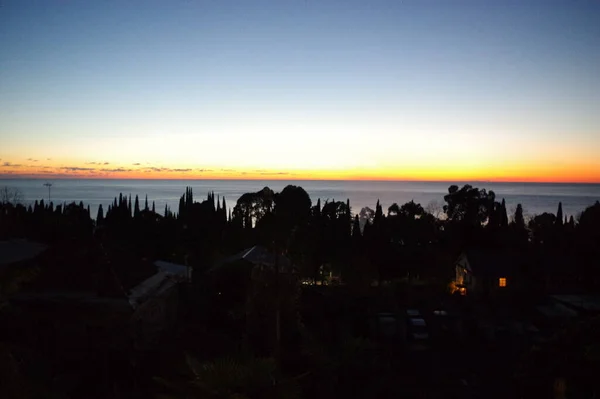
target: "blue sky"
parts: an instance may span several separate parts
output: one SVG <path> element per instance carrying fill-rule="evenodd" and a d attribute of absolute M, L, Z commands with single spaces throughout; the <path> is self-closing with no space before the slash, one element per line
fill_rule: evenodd
<path fill-rule="evenodd" d="M 3 0 L 0 10 L 0 120 L 0 158 L 15 163 L 28 157 L 51 158 L 64 165 L 107 159 L 118 164 L 143 162 L 172 167 L 222 167 L 324 172 L 358 170 L 408 177 L 430 166 L 446 171 L 450 164 L 466 176 L 477 168 L 502 179 L 502 169 L 520 169 L 529 164 L 531 173 L 549 173 L 556 162 L 576 172 L 600 165 L 600 5 L 599 1 L 410 1 L 218 0 L 152 1 Z"/>

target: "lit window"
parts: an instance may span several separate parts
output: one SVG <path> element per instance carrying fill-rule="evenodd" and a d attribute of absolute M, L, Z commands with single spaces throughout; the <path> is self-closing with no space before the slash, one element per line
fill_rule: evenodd
<path fill-rule="evenodd" d="M 499 287 L 506 287 L 507 283 L 507 279 L 505 278 L 499 278 Z"/>

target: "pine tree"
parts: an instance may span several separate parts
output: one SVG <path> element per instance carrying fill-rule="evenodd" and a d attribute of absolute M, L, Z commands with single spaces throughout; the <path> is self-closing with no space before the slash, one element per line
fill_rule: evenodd
<path fill-rule="evenodd" d="M 558 226 L 562 226 L 563 222 L 563 217 L 562 202 L 559 202 L 556 218 L 556 223 Z"/>
<path fill-rule="evenodd" d="M 102 223 L 104 219 L 104 214 L 102 204 L 100 204 L 98 210 L 96 220 L 98 225 Z M 109 208 L 110 210 L 110 205 Z"/>
<path fill-rule="evenodd" d="M 134 217 L 137 218 L 141 215 L 140 214 L 139 199 L 137 193 L 135 197 L 134 208 Z M 146 201 L 146 210 L 147 208 L 147 199 Z"/>

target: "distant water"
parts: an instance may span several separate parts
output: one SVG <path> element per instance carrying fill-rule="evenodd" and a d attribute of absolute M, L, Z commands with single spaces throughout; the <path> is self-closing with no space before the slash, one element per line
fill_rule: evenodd
<path fill-rule="evenodd" d="M 232 208 L 239 197 L 244 193 L 257 191 L 267 186 L 277 192 L 289 184 L 300 185 L 310 194 L 314 204 L 319 197 L 322 203 L 326 200 L 350 200 L 353 212 L 359 212 L 361 208 L 367 206 L 373 208 L 379 198 L 385 212 L 394 201 L 400 205 L 412 200 L 425 206 L 435 200 L 441 207 L 444 203 L 443 198 L 452 182 L 400 182 L 366 181 L 275 181 L 245 180 L 102 180 L 92 179 L 52 180 L 51 198 L 55 205 L 59 203 L 75 201 L 90 205 L 92 216 L 95 217 L 99 204 L 105 209 L 121 191 L 125 195 L 139 196 L 141 208 L 147 193 L 150 205 L 155 200 L 157 213 L 163 213 L 165 204 L 169 205 L 173 211 L 177 211 L 179 198 L 184 192 L 186 186 L 191 186 L 196 200 L 204 199 L 210 190 L 220 197 L 225 196 L 228 208 Z M 514 209 L 519 202 L 523 205 L 526 216 L 549 212 L 556 213 L 558 203 L 562 202 L 564 215 L 575 216 L 600 198 L 600 184 L 526 183 L 496 183 L 476 182 L 471 184 L 476 187 L 495 191 L 498 200 L 505 198 L 509 214 L 514 213 Z M 24 196 L 25 203 L 29 204 L 42 198 L 47 202 L 49 190 L 44 186 L 45 180 L 31 179 L 0 179 L 0 188 L 5 186 L 19 188 Z M 465 182 L 457 182 L 461 187 Z"/>

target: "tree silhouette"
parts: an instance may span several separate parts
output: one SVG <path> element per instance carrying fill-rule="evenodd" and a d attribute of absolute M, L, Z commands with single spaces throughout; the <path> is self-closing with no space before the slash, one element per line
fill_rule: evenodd
<path fill-rule="evenodd" d="M 156 202 L 152 201 L 152 213 L 155 213 L 155 203 Z"/>
<path fill-rule="evenodd" d="M 98 225 L 102 224 L 104 220 L 104 214 L 102 204 L 100 204 L 98 210 L 96 220 Z"/>
<path fill-rule="evenodd" d="M 563 217 L 562 202 L 559 202 L 558 208 L 556 216 L 556 225 L 561 226 L 562 226 L 563 222 Z"/>
<path fill-rule="evenodd" d="M 517 205 L 514 217 L 514 221 L 513 222 L 517 228 L 524 229 L 525 227 L 525 222 L 523 214 L 523 209 L 521 203 L 517 204 Z"/>
<path fill-rule="evenodd" d="M 388 209 L 388 216 L 395 216 L 399 214 L 400 212 L 400 208 L 398 204 L 397 203 L 393 203 Z"/>
<path fill-rule="evenodd" d="M 503 197 L 501 205 L 501 214 L 500 225 L 502 228 L 506 228 L 508 225 L 508 218 L 505 200 Z"/>
<path fill-rule="evenodd" d="M 134 218 L 139 218 L 140 214 L 140 212 L 139 199 L 137 193 L 135 197 L 134 208 Z M 146 201 L 146 210 L 147 208 L 147 199 Z"/>

